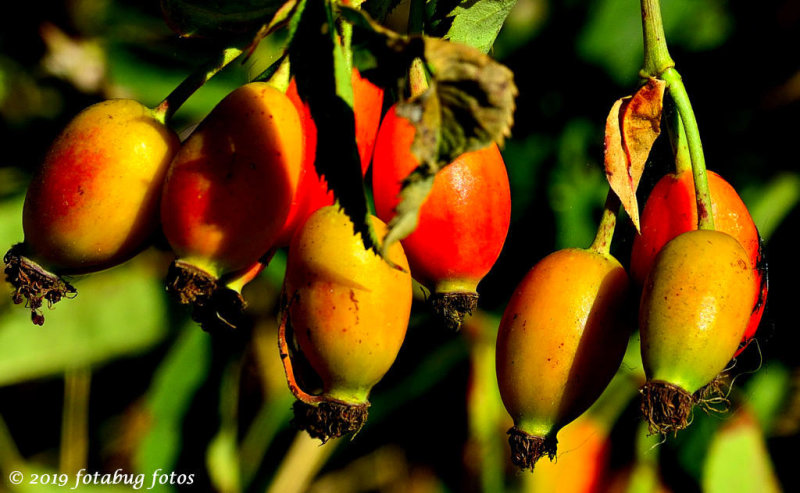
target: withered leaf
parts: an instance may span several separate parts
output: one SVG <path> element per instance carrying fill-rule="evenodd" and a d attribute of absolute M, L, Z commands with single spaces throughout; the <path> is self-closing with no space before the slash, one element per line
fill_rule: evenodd
<path fill-rule="evenodd" d="M 614 103 L 606 121 L 604 162 L 607 179 L 638 231 L 640 227 L 638 203 L 636 193 L 647 159 L 654 143 L 660 132 L 660 124 L 663 105 L 663 97 L 666 84 L 660 80 L 652 78 L 633 95 L 619 100 Z"/>

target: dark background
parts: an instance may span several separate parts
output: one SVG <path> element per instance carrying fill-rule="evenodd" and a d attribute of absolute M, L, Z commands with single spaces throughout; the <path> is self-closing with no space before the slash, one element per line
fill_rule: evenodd
<path fill-rule="evenodd" d="M 158 468 L 197 476 L 189 491 L 261 491 L 288 475 L 292 486 L 320 491 L 523 491 L 547 488 L 546 480 L 515 472 L 508 463 L 504 432 L 509 424 L 496 391 L 491 362 L 493 339 L 499 317 L 516 284 L 533 264 L 554 249 L 590 245 L 607 190 L 602 168 L 603 124 L 613 101 L 636 90 L 642 55 L 638 2 L 630 0 L 519 0 L 492 50 L 495 57 L 513 69 L 519 90 L 513 135 L 503 150 L 512 186 L 512 224 L 502 256 L 480 287 L 481 311 L 462 334 L 451 334 L 436 326 L 421 302 L 415 304 L 407 339 L 394 367 L 373 392 L 370 422 L 357 436 L 319 447 L 297 438 L 289 425 L 291 401 L 275 351 L 275 309 L 286 255 L 279 253 L 269 270 L 244 291 L 250 303 L 247 325 L 236 335 L 217 339 L 202 332 L 164 294 L 160 284 L 170 257 L 162 241 L 126 265 L 77 281 L 80 298 L 48 313 L 45 328 L 30 326 L 24 309 L 12 306 L 9 295 L 0 299 L 0 492 L 12 470 L 57 472 L 82 464 L 90 471 L 113 472 L 117 467 L 149 475 Z M 601 491 L 768 491 L 773 477 L 788 491 L 800 490 L 795 451 L 800 443 L 800 337 L 792 310 L 796 303 L 798 200 L 800 196 L 797 149 L 800 132 L 800 3 L 795 1 L 727 2 L 719 0 L 663 0 L 667 40 L 696 112 L 709 169 L 719 172 L 740 192 L 765 240 L 771 290 L 757 342 L 737 360 L 730 412 L 723 415 L 696 413 L 692 427 L 654 449 L 639 424 L 634 382 L 641 373 L 632 354 L 623 366 L 624 378 L 617 411 L 592 410 L 605 443 Z M 79 0 L 64 2 L 21 2 L 0 21 L 0 247 L 22 241 L 20 214 L 26 182 L 60 129 L 83 107 L 108 97 L 133 97 L 153 107 L 216 47 L 212 41 L 178 38 L 164 24 L 157 2 Z M 261 71 L 275 54 L 267 42 L 247 64 L 231 66 L 191 98 L 175 117 L 176 129 L 186 129 L 201 119 L 226 93 Z M 662 137 L 653 151 L 640 188 L 640 204 L 657 179 L 671 168 L 671 151 Z M 622 215 L 612 252 L 626 266 L 634 231 Z M 565 475 L 589 475 L 586 463 L 568 465 L 564 455 Z M 730 467 L 721 472 L 708 465 L 721 456 Z M 746 472 L 760 486 L 753 490 L 739 477 Z M 731 428 L 748 431 L 725 442 Z"/>

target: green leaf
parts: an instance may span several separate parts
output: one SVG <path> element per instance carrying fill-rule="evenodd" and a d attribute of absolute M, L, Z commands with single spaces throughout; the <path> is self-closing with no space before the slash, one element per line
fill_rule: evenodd
<path fill-rule="evenodd" d="M 449 15 L 454 18 L 452 24 L 444 38 L 474 47 L 484 53 L 488 53 L 501 29 L 506 18 L 516 3 L 516 0 L 463 0 Z"/>
<path fill-rule="evenodd" d="M 307 103 L 318 132 L 315 165 L 318 173 L 326 179 L 340 206 L 353 222 L 354 232 L 361 235 L 365 248 L 375 248 L 377 239 L 371 225 L 355 135 L 355 120 L 352 107 L 352 89 L 350 79 L 350 64 L 339 42 L 330 6 L 322 0 L 307 0 L 290 53 L 291 64 L 300 98 Z"/>
<path fill-rule="evenodd" d="M 235 36 L 254 32 L 262 25 L 268 21 L 283 4 L 283 0 L 162 0 L 161 5 L 163 14 L 170 28 L 185 37 L 230 38 Z"/>
<path fill-rule="evenodd" d="M 151 419 L 151 426 L 139 445 L 133 459 L 134 468 L 140 472 L 151 472 L 161 468 L 165 470 L 173 470 L 181 450 L 181 424 L 190 407 L 193 397 L 206 377 L 210 363 L 210 340 L 207 334 L 197 328 L 195 323 L 191 322 L 184 325 L 179 336 L 156 371 L 145 399 L 145 410 Z"/>
<path fill-rule="evenodd" d="M 781 491 L 766 445 L 764 437 L 756 419 L 747 408 L 743 407 L 713 436 L 703 468 L 703 491 L 707 493 L 769 493 Z"/>
<path fill-rule="evenodd" d="M 165 298 L 160 283 L 144 265 L 134 261 L 123 266 L 90 276 L 75 284 L 79 292 L 75 299 L 65 299 L 48 312 L 45 325 L 40 328 L 31 325 L 28 311 L 13 305 L 0 315 L 0 385 L 7 385 L 27 380 L 61 373 L 69 368 L 93 366 L 122 356 L 135 354 L 146 350 L 163 339 L 167 330 L 164 323 L 165 313 Z"/>

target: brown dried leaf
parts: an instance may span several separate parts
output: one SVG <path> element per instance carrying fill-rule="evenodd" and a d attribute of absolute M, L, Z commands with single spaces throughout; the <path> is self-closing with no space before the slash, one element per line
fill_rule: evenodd
<path fill-rule="evenodd" d="M 633 95 L 616 101 L 607 117 L 605 137 L 605 170 L 609 184 L 620 199 L 622 204 L 638 231 L 640 227 L 638 205 L 636 191 L 651 149 L 660 132 L 660 123 L 663 106 L 663 97 L 666 85 L 664 81 L 652 78 Z"/>

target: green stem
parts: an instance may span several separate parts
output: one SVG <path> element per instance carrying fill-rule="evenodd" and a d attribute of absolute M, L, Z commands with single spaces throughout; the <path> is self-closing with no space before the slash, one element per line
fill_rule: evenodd
<path fill-rule="evenodd" d="M 609 188 L 607 195 L 601 220 L 594 240 L 589 249 L 601 254 L 606 255 L 610 254 L 610 248 L 616 225 L 617 216 L 620 206 L 620 200 L 614 191 Z"/>
<path fill-rule="evenodd" d="M 661 439 L 659 435 L 649 435 L 647 428 L 645 423 L 640 423 L 635 448 L 635 464 L 632 471 L 626 491 L 626 493 L 641 493 L 657 491 L 660 484 L 658 476 L 658 461 L 659 449 L 658 444 Z"/>
<path fill-rule="evenodd" d="M 64 403 L 63 407 L 60 464 L 60 472 L 72 474 L 86 467 L 88 455 L 88 407 L 91 378 L 91 371 L 86 368 L 78 368 L 66 371 L 65 378 Z"/>
<path fill-rule="evenodd" d="M 251 424 L 241 442 L 239 450 L 241 483 L 244 489 L 250 487 L 256 476 L 271 443 L 281 430 L 287 426 L 290 421 L 292 413 L 292 403 L 294 399 L 291 394 L 287 393 L 280 397 L 272 399 L 264 403 L 258 414 Z"/>
<path fill-rule="evenodd" d="M 664 33 L 659 0 L 641 0 L 641 10 L 644 39 L 644 65 L 641 74 L 642 78 L 655 77 L 659 77 L 661 73 L 675 65 L 669 54 Z"/>
<path fill-rule="evenodd" d="M 658 77 L 667 83 L 669 93 L 675 103 L 684 126 L 694 178 L 698 215 L 698 228 L 714 230 L 714 226 L 711 203 L 706 174 L 705 161 L 699 131 L 693 110 L 680 75 L 675 69 L 675 65 L 669 54 L 664 33 L 659 0 L 641 0 L 641 10 L 644 41 L 644 65 L 640 75 L 644 77 Z"/>
<path fill-rule="evenodd" d="M 352 39 L 353 35 L 353 25 L 348 22 L 341 22 L 341 48 L 343 52 L 345 64 L 348 74 L 352 73 L 353 65 Z"/>
<path fill-rule="evenodd" d="M 320 445 L 318 440 L 311 438 L 305 431 L 300 431 L 296 435 L 294 440 L 289 449 L 284 455 L 280 464 L 271 482 L 266 491 L 270 493 L 299 493 L 306 490 L 319 470 L 341 440 L 333 440 Z"/>
<path fill-rule="evenodd" d="M 675 107 L 670 112 L 670 119 L 668 129 L 672 150 L 675 157 L 675 168 L 678 175 L 692 170 L 691 159 L 685 129 L 680 114 Z"/>
<path fill-rule="evenodd" d="M 174 89 L 158 106 L 153 109 L 155 118 L 165 124 L 171 119 L 174 114 L 186 101 L 195 92 L 200 88 L 222 69 L 242 54 L 243 50 L 237 47 L 232 47 L 224 50 L 216 57 L 199 67 Z"/>
<path fill-rule="evenodd" d="M 698 229 L 714 230 L 714 223 L 711 204 L 711 199 L 708 186 L 704 153 L 697 123 L 688 95 L 679 73 L 673 68 L 669 68 L 660 76 L 668 85 L 668 91 L 676 105 L 685 129 L 689 153 L 691 160 L 694 179 L 698 214 Z"/>

